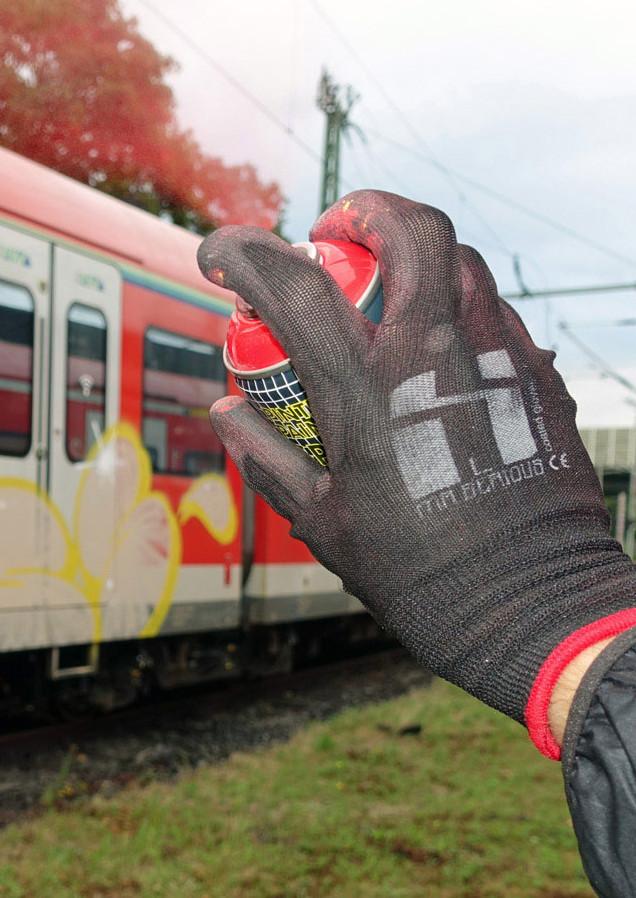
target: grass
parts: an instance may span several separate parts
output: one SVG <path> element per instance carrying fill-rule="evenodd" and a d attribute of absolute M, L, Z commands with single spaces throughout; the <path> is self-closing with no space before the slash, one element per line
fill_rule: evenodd
<path fill-rule="evenodd" d="M 416 691 L 397 700 L 345 712 L 325 723 L 310 726 L 287 744 L 263 751 L 233 756 L 228 762 L 182 775 L 176 782 L 133 785 L 108 800 L 98 795 L 58 808 L 46 808 L 40 817 L 8 828 L 0 834 L 0 895 L 4 898 L 246 898 L 482 898 L 574 898 L 593 895 L 581 869 L 561 783 L 559 765 L 541 758 L 518 726 L 441 681 L 430 689 Z M 420 723 L 420 734 L 398 735 L 399 728 Z"/>

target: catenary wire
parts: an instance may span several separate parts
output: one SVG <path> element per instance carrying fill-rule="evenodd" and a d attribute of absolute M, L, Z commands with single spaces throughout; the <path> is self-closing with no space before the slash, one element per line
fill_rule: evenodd
<path fill-rule="evenodd" d="M 595 240 L 556 220 L 525 205 L 474 179 L 444 165 L 414 147 L 409 146 L 376 131 L 371 131 L 370 134 L 377 139 L 391 145 L 424 161 L 434 167 L 451 171 L 458 180 L 468 185 L 503 204 L 508 206 L 590 247 L 607 256 L 632 266 L 636 266 L 636 259 L 625 255 Z"/>
<path fill-rule="evenodd" d="M 435 155 L 428 144 L 407 116 L 387 91 L 381 81 L 324 10 L 317 0 L 309 0 L 315 11 L 339 39 L 383 96 L 386 102 L 400 119 L 424 152 L 406 146 L 376 131 L 370 132 L 377 139 L 384 140 L 401 149 L 412 153 L 436 168 L 453 184 L 455 179 L 547 225 L 559 230 L 563 233 L 615 259 L 636 266 L 636 260 L 622 254 L 580 233 L 574 229 L 530 208 L 482 183 L 442 163 Z M 487 227 L 494 233 L 492 226 Z"/>
<path fill-rule="evenodd" d="M 541 298 L 555 296 L 560 296 L 577 295 L 632 291 L 636 289 L 636 282 L 625 282 L 625 283 L 590 285 L 576 287 L 548 288 L 523 292 L 507 293 L 503 298 L 510 300 L 529 299 Z"/>
<path fill-rule="evenodd" d="M 487 241 L 482 235 L 475 234 L 463 225 L 458 229 L 461 233 L 462 238 L 466 238 L 472 241 L 474 245 L 489 249 L 495 252 L 501 253 L 514 259 L 515 255 L 528 261 L 536 266 L 536 262 L 523 254 L 513 254 L 498 237 L 483 218 L 476 214 L 476 210 L 474 205 L 467 204 L 466 207 L 481 220 L 482 224 L 490 230 L 496 242 Z M 362 139 L 361 144 L 366 154 L 369 167 L 368 172 L 373 168 L 377 177 L 378 173 L 386 178 L 398 189 L 406 195 L 412 194 L 413 186 L 400 178 L 391 167 L 387 165 L 375 154 L 371 150 L 366 139 Z M 358 174 L 362 173 L 354 142 L 351 140 L 351 156 Z M 460 202 L 466 203 L 466 196 L 460 192 L 459 197 Z"/>
<path fill-rule="evenodd" d="M 636 261 L 591 239 L 571 228 L 508 197 L 480 182 L 446 166 L 432 155 L 428 146 L 371 71 L 314 0 L 310 0 L 315 9 L 347 46 L 383 94 L 388 103 L 405 122 L 420 144 L 426 147 L 428 155 L 375 131 L 371 132 L 373 136 L 421 159 L 439 170 L 447 177 L 454 178 L 515 209 L 613 258 L 636 266 Z M 142 4 L 174 32 L 209 65 L 217 71 L 224 79 L 317 164 L 322 164 L 322 157 L 288 125 L 226 69 L 201 47 L 182 29 L 148 0 L 138 0 Z M 501 247 L 505 246 L 492 227 L 487 225 Z M 351 190 L 351 185 L 342 179 L 343 186 Z M 508 248 L 504 249 L 510 256 L 514 255 Z M 466 197 L 459 191 L 460 199 Z"/>
<path fill-rule="evenodd" d="M 560 321 L 558 326 L 562 333 L 599 369 L 608 377 L 621 385 L 632 393 L 636 394 L 636 384 L 616 371 L 599 355 L 577 336 L 573 334 L 569 325 L 564 321 Z"/>
<path fill-rule="evenodd" d="M 370 81 L 382 95 L 386 103 L 403 123 L 419 145 L 426 151 L 431 159 L 435 159 L 438 169 L 446 178 L 456 192 L 460 200 L 472 213 L 489 233 L 504 252 L 513 258 L 513 253 L 482 214 L 468 198 L 457 183 L 457 176 L 435 156 L 431 148 L 404 112 L 391 96 L 373 70 L 338 27 L 331 17 L 325 12 L 318 0 L 308 0 L 315 12 L 333 33 L 347 50 L 351 57 L 355 59 Z"/>
<path fill-rule="evenodd" d="M 380 173 L 391 182 L 398 189 L 406 195 L 412 194 L 413 188 L 413 184 L 408 184 L 404 181 L 387 165 L 376 155 L 372 153 L 367 143 L 364 140 L 362 143 L 370 166 Z M 462 226 L 460 229 L 462 237 L 472 240 L 475 244 L 506 255 L 511 255 L 510 251 L 498 240 L 496 243 L 490 242 L 481 236 L 474 233 Z"/>
<path fill-rule="evenodd" d="M 141 4 L 157 17 L 203 60 L 219 74 L 228 83 L 249 102 L 256 108 L 276 127 L 280 130 L 317 164 L 322 165 L 322 157 L 273 111 L 255 95 L 238 79 L 216 60 L 183 30 L 177 23 L 155 7 L 149 0 L 138 0 Z M 351 186 L 341 179 L 344 186 L 351 190 Z"/>
<path fill-rule="evenodd" d="M 578 321 L 568 325 L 570 327 L 575 326 L 576 328 L 599 327 L 605 327 L 618 328 L 636 326 L 636 318 L 624 318 L 622 319 L 585 321 L 587 320 Z"/>

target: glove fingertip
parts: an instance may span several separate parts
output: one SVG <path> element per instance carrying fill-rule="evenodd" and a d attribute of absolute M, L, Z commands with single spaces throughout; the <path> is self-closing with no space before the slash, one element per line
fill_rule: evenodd
<path fill-rule="evenodd" d="M 213 428 L 217 430 L 218 426 L 223 427 L 223 419 L 235 411 L 241 406 L 247 404 L 247 401 L 236 395 L 229 395 L 216 400 L 210 408 L 209 413 L 210 422 Z"/>

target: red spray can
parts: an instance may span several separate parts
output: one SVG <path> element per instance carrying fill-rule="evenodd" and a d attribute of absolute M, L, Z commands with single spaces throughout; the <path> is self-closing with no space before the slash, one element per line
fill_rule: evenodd
<path fill-rule="evenodd" d="M 224 363 L 249 402 L 275 426 L 283 436 L 295 443 L 321 465 L 327 466 L 326 454 L 304 391 L 285 351 L 253 310 L 244 301 L 239 301 L 231 317 L 224 349 Z M 295 244 L 295 248 L 304 252 L 332 276 L 344 294 L 374 323 L 379 323 L 382 314 L 383 299 L 377 259 L 365 248 L 352 242 L 334 240 Z"/>

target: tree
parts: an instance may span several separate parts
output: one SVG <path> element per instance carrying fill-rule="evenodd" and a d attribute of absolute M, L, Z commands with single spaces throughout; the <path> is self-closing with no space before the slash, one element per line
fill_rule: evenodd
<path fill-rule="evenodd" d="M 284 202 L 278 185 L 261 183 L 252 165 L 225 166 L 220 159 L 206 156 L 190 132 L 182 130 L 177 123 L 174 97 L 165 77 L 176 67 L 173 60 L 160 54 L 139 32 L 135 18 L 125 19 L 117 0 L 24 0 L 0 5 L 0 144 L 90 185 L 199 232 L 230 222 L 275 227 Z"/>

